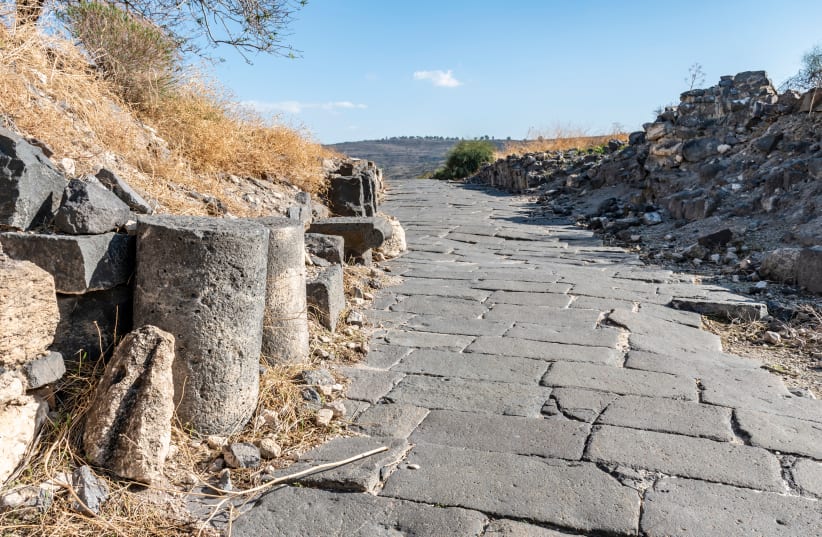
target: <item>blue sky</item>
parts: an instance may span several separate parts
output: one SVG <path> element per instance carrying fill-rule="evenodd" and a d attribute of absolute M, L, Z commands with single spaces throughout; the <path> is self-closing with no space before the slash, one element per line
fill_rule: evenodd
<path fill-rule="evenodd" d="M 549 132 L 559 124 L 593 132 L 608 132 L 616 122 L 633 131 L 652 118 L 655 107 L 677 102 L 691 64 L 700 63 L 706 75 L 705 87 L 716 83 L 721 75 L 764 68 L 777 85 L 798 69 L 802 54 L 822 41 L 822 1 L 667 1 L 542 0 L 475 1 L 310 0 L 290 27 L 289 43 L 303 52 L 300 59 L 256 56 L 251 66 L 230 50 L 218 51 L 227 60 L 215 66 L 213 74 L 239 98 L 293 126 L 305 126 L 323 143 L 406 135 L 525 137 L 530 128 Z"/>

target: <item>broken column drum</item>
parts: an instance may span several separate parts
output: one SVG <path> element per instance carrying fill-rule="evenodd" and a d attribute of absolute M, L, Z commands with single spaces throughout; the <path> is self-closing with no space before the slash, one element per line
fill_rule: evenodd
<path fill-rule="evenodd" d="M 307 360 L 309 353 L 309 338 L 307 316 L 304 229 L 301 222 L 293 219 L 274 217 L 267 217 L 253 220 L 267 227 L 270 233 L 269 239 L 265 313 L 263 328 L 262 351 L 264 357 L 271 362 L 299 362 Z"/>
<path fill-rule="evenodd" d="M 255 408 L 259 389 L 259 361 L 261 348 L 269 235 L 268 229 L 252 221 L 166 215 L 141 218 L 138 223 L 137 265 L 134 294 L 134 321 L 136 326 L 151 324 L 175 336 L 174 389 L 177 414 L 183 424 L 193 427 L 198 433 L 226 435 L 239 430 L 250 418 Z"/>

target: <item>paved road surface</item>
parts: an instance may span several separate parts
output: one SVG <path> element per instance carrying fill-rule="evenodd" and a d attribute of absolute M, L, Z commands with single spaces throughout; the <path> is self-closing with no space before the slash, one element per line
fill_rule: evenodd
<path fill-rule="evenodd" d="M 390 448 L 387 453 L 268 494 L 235 524 L 233 535 L 429 537 L 442 536 L 545 537 L 562 535 L 731 536 L 822 536 L 822 401 L 792 396 L 780 379 L 759 368 L 755 362 L 723 353 L 717 337 L 699 329 L 699 315 L 665 307 L 674 297 L 734 299 L 716 288 L 697 286 L 686 276 L 645 268 L 633 255 L 602 245 L 586 231 L 527 219 L 526 202 L 479 188 L 467 188 L 426 180 L 395 181 L 383 210 L 398 217 L 406 228 L 411 252 L 389 265 L 405 282 L 380 293 L 369 317 L 378 329 L 366 364 L 350 371 L 349 411 L 365 437 L 335 440 L 304 457 L 311 464 L 341 459 L 382 445 Z"/>

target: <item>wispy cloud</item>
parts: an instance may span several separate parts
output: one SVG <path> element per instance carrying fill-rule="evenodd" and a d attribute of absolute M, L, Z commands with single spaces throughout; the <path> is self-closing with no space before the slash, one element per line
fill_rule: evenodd
<path fill-rule="evenodd" d="M 320 103 L 293 101 L 263 102 L 265 101 L 244 101 L 243 104 L 249 107 L 264 113 L 279 112 L 285 112 L 291 114 L 299 114 L 306 110 L 321 110 L 334 112 L 340 110 L 366 109 L 368 105 L 346 101 L 332 101 Z"/>
<path fill-rule="evenodd" d="M 413 73 L 413 78 L 416 80 L 429 80 L 434 86 L 441 87 L 445 87 L 454 88 L 463 84 L 453 76 L 453 71 L 449 69 L 446 71 L 439 70 L 417 71 Z"/>

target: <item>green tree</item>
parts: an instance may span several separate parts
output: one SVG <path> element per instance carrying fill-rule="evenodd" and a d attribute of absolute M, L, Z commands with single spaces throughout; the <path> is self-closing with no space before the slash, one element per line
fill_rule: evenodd
<path fill-rule="evenodd" d="M 493 144 L 488 141 L 480 140 L 462 141 L 455 145 L 449 152 L 447 156 L 445 165 L 434 173 L 434 178 L 445 180 L 466 178 L 478 171 L 482 165 L 493 162 L 495 148 Z"/>

